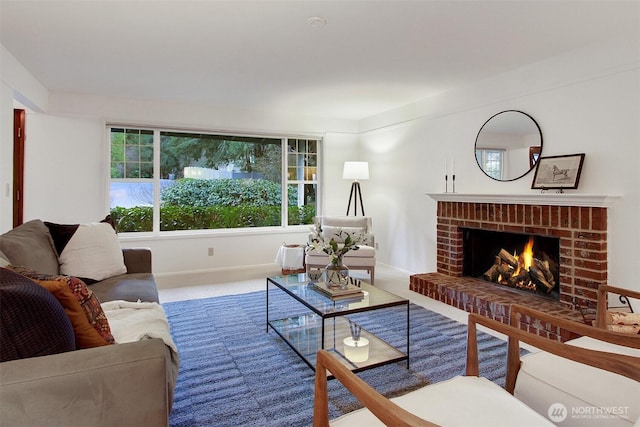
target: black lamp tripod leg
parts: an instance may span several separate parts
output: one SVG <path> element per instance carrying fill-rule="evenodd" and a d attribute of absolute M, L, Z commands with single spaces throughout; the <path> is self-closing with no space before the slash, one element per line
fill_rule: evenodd
<path fill-rule="evenodd" d="M 364 210 L 361 191 L 360 187 L 359 182 L 355 181 L 352 184 L 350 194 L 349 201 L 346 213 L 348 217 L 352 201 L 354 205 L 354 216 L 357 216 L 357 206 L 359 201 L 363 216 L 365 215 Z"/>

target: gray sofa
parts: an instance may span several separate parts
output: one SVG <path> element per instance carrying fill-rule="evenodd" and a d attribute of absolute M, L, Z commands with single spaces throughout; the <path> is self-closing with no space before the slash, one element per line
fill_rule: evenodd
<path fill-rule="evenodd" d="M 108 345 L 34 357 L 21 358 L 0 363 L 0 425 L 4 427 L 34 425 L 61 426 L 167 426 L 173 398 L 173 392 L 177 375 L 177 363 L 168 346 L 161 339 L 155 338 L 128 343 Z M 26 223 L 0 236 L 0 262 L 23 266 L 50 274 L 58 274 L 57 254 L 47 227 L 41 220 Z M 88 286 L 101 302 L 116 300 L 158 302 L 158 292 L 151 269 L 151 252 L 147 249 L 122 249 L 127 273 L 94 283 Z M 22 309 L 14 304 L 13 311 L 4 303 L 0 308 L 4 325 L 21 321 L 15 313 Z"/>

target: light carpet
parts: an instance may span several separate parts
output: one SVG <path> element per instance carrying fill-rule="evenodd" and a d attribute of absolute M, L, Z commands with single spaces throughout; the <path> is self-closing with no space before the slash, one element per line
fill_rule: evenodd
<path fill-rule="evenodd" d="M 180 353 L 180 368 L 169 425 L 186 427 L 203 426 L 308 426 L 312 425 L 314 373 L 273 330 L 266 332 L 266 292 L 259 292 L 169 303 L 163 304 L 172 330 L 172 335 Z M 467 326 L 416 305 L 410 304 L 410 370 L 404 362 L 376 368 L 357 374 L 384 395 L 391 397 L 405 393 L 430 383 L 438 382 L 464 373 L 465 363 Z M 479 338 L 481 374 L 503 386 L 505 372 L 506 342 L 480 331 Z M 331 419 L 356 409 L 361 406 L 339 382 L 333 380 L 329 382 L 330 412 Z M 406 327 L 405 307 L 385 311 L 384 326 L 403 335 Z M 370 324 L 366 327 L 375 329 L 376 325 Z"/>

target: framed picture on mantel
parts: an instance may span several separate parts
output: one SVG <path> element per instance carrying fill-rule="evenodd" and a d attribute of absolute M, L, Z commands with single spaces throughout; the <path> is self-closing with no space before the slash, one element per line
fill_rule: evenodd
<path fill-rule="evenodd" d="M 577 189 L 585 155 L 583 152 L 578 154 L 555 156 L 543 157 L 539 157 L 531 189 Z"/>

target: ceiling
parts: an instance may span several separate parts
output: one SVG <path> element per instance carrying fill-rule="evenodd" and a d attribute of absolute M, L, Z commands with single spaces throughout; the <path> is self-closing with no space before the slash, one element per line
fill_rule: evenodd
<path fill-rule="evenodd" d="M 233 1 L 75 0 L 20 1 L 0 0 L 0 41 L 48 90 L 261 110 L 357 120 L 390 110 L 478 80 L 594 43 L 613 38 L 640 38 L 640 1 L 527 1 L 523 0 L 373 1 L 320 1 L 306 0 L 274 1 Z M 318 28 L 307 24 L 308 18 L 315 16 L 324 18 L 327 24 Z"/>

